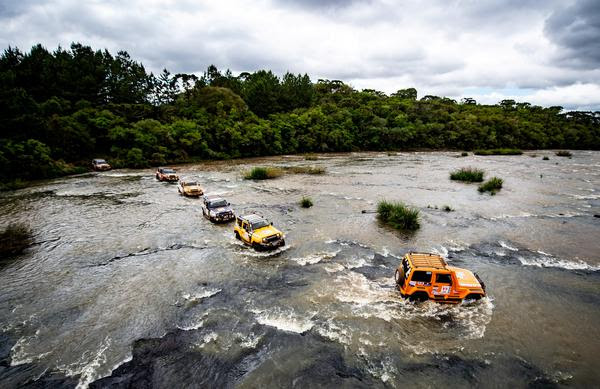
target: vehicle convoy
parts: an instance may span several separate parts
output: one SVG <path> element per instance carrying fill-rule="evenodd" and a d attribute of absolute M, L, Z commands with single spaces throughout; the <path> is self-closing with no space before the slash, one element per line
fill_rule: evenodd
<path fill-rule="evenodd" d="M 178 186 L 178 191 L 181 195 L 185 196 L 194 197 L 198 197 L 203 196 L 204 192 L 203 188 L 199 186 L 199 184 L 195 181 L 191 181 L 179 180 Z"/>
<path fill-rule="evenodd" d="M 478 275 L 468 270 L 448 265 L 442 257 L 436 254 L 411 252 L 406 254 L 395 272 L 395 278 L 396 284 L 402 296 L 414 301 L 422 301 L 430 299 L 435 301 L 449 303 L 459 303 L 464 300 L 479 299 L 486 296 L 485 285 Z"/>
<path fill-rule="evenodd" d="M 92 169 L 96 171 L 106 171 L 111 169 L 111 165 L 106 162 L 106 160 L 102 159 L 93 159 L 92 162 Z"/>
<path fill-rule="evenodd" d="M 156 172 L 156 178 L 160 181 L 162 181 L 175 182 L 179 180 L 179 178 L 175 170 L 170 168 L 164 167 L 159 167 Z"/>
<path fill-rule="evenodd" d="M 285 245 L 284 234 L 276 228 L 264 218 L 255 214 L 251 214 L 244 216 L 237 216 L 234 231 L 236 239 L 240 239 L 246 244 L 251 246 L 255 249 L 272 249 L 283 246 Z"/>
<path fill-rule="evenodd" d="M 235 218 L 233 211 L 230 206 L 230 204 L 224 199 L 220 197 L 216 196 L 205 196 L 203 202 L 202 206 L 202 210 L 203 216 L 213 222 L 229 222 Z"/>

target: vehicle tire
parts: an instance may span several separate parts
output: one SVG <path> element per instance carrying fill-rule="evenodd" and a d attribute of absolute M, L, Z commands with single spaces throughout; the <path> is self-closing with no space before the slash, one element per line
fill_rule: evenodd
<path fill-rule="evenodd" d="M 285 246 L 285 239 L 282 239 L 280 246 L 281 247 Z"/>
<path fill-rule="evenodd" d="M 238 232 L 236 230 L 235 234 L 235 238 L 238 240 L 241 240 L 241 238 Z"/>
<path fill-rule="evenodd" d="M 481 294 L 477 293 L 472 293 L 468 295 L 463 299 L 463 301 L 470 300 L 480 300 L 483 296 Z"/>
<path fill-rule="evenodd" d="M 428 300 L 429 298 L 427 294 L 423 292 L 416 292 L 409 296 L 408 295 L 409 300 L 413 302 L 422 302 Z"/>
<path fill-rule="evenodd" d="M 400 284 L 399 283 L 399 273 L 397 269 L 396 268 L 394 277 L 396 285 Z"/>

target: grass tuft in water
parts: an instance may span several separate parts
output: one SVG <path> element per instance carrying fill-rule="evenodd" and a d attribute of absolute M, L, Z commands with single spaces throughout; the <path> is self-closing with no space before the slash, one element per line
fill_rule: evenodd
<path fill-rule="evenodd" d="M 305 156 L 305 160 L 311 161 L 318 160 L 318 156 L 315 154 L 306 154 Z"/>
<path fill-rule="evenodd" d="M 524 153 L 519 149 L 509 148 L 498 148 L 496 149 L 483 149 L 475 150 L 474 153 L 476 155 L 520 155 Z"/>
<path fill-rule="evenodd" d="M 541 159 L 545 160 L 549 160 L 549 157 L 547 156 L 545 156 Z"/>
<path fill-rule="evenodd" d="M 410 207 L 401 202 L 397 202 L 379 201 L 377 208 L 378 219 L 385 224 L 399 230 L 416 230 L 420 228 L 419 219 L 419 210 Z"/>
<path fill-rule="evenodd" d="M 444 205 L 442 209 L 446 212 L 450 212 L 454 211 L 454 209 L 448 205 Z"/>
<path fill-rule="evenodd" d="M 313 204 L 312 200 L 308 197 L 302 197 L 301 201 L 300 202 L 301 207 L 305 208 L 309 208 L 313 206 Z"/>
<path fill-rule="evenodd" d="M 17 255 L 19 254 L 32 243 L 32 234 L 30 229 L 24 225 L 20 224 L 10 224 L 4 231 L 0 232 L 0 257 L 7 257 Z"/>
<path fill-rule="evenodd" d="M 286 167 L 285 170 L 292 173 L 297 174 L 309 174 L 318 175 L 326 173 L 326 169 L 322 167 L 308 166 L 295 166 L 291 167 Z"/>
<path fill-rule="evenodd" d="M 480 193 L 489 192 L 490 192 L 491 195 L 495 195 L 497 191 L 501 189 L 503 185 L 503 180 L 497 177 L 492 177 L 484 183 L 479 186 L 478 190 Z"/>
<path fill-rule="evenodd" d="M 555 153 L 556 156 L 565 157 L 572 157 L 572 153 L 568 151 L 564 150 L 560 150 Z"/>
<path fill-rule="evenodd" d="M 273 167 L 253 167 L 250 171 L 246 173 L 244 177 L 245 179 L 260 180 L 273 179 L 281 176 L 284 173 L 281 169 Z"/>
<path fill-rule="evenodd" d="M 451 180 L 454 180 L 468 182 L 482 182 L 485 173 L 482 169 L 468 167 L 466 168 L 462 168 L 453 172 L 451 172 L 450 177 Z"/>
<path fill-rule="evenodd" d="M 462 152 L 460 156 L 463 157 L 465 157 L 469 155 L 468 152 Z"/>

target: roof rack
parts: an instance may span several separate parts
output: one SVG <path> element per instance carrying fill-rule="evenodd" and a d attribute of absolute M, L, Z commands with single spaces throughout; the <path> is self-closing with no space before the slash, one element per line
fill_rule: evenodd
<path fill-rule="evenodd" d="M 438 254 L 429 253 L 409 252 L 408 255 L 410 260 L 415 267 L 429 267 L 439 269 L 446 269 L 447 264 L 443 258 Z"/>

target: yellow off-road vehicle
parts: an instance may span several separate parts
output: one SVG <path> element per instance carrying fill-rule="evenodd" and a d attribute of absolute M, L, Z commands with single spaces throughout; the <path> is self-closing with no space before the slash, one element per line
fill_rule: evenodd
<path fill-rule="evenodd" d="M 403 297 L 416 301 L 422 301 L 430 299 L 435 301 L 449 303 L 459 303 L 466 299 L 480 299 L 486 295 L 484 282 L 477 275 L 468 270 L 447 265 L 443 258 L 436 254 L 411 252 L 406 254 L 395 273 L 395 279 L 397 287 Z"/>
<path fill-rule="evenodd" d="M 203 188 L 195 181 L 179 180 L 178 185 L 178 191 L 181 195 L 185 196 L 194 197 L 201 197 L 204 193 Z"/>
<path fill-rule="evenodd" d="M 285 245 L 284 234 L 273 226 L 273 225 L 259 215 L 253 214 L 245 216 L 237 216 L 234 228 L 235 237 L 240 240 L 256 249 L 272 249 L 283 246 Z"/>

